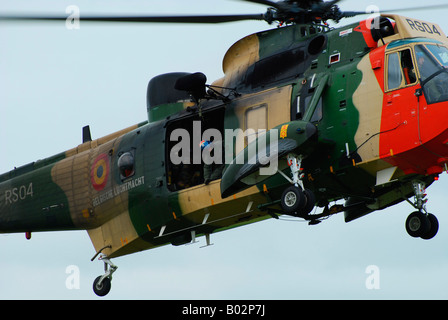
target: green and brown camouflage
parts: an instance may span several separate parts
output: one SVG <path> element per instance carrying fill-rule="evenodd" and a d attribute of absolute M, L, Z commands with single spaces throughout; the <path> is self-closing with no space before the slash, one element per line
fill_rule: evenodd
<path fill-rule="evenodd" d="M 336 29 L 315 25 L 293 25 L 257 33 L 239 40 L 227 52 L 223 61 L 224 77 L 212 83 L 228 99 L 202 100 L 199 106 L 191 102 L 188 94 L 174 90 L 174 81 L 187 74 L 181 73 L 162 75 L 152 80 L 148 87 L 148 120 L 100 139 L 89 141 L 58 155 L 20 167 L 0 176 L 0 233 L 69 230 L 87 230 L 96 251 L 106 247 L 103 252 L 109 257 L 115 257 L 171 243 L 177 245 L 194 241 L 196 236 L 205 235 L 273 217 L 273 212 L 266 209 L 280 210 L 279 199 L 288 182 L 280 173 L 262 178 L 245 179 L 250 174 L 238 176 L 245 167 L 227 164 L 222 178 L 204 185 L 202 177 L 202 164 L 193 164 L 197 179 L 188 185 L 179 186 L 177 167 L 170 161 L 170 151 L 177 142 L 171 140 L 171 133 L 177 128 L 184 128 L 192 137 L 191 148 L 198 145 L 205 130 L 215 128 L 224 135 L 225 129 L 234 131 L 231 145 L 234 157 L 247 151 L 249 142 L 259 140 L 244 136 L 248 129 L 277 130 L 280 149 L 303 155 L 303 184 L 314 192 L 317 206 L 324 207 L 331 201 L 348 197 L 366 199 L 375 204 L 363 211 L 346 212 L 346 220 L 350 221 L 375 209 L 381 209 L 402 200 L 413 192 L 406 171 L 396 163 L 394 153 L 382 154 L 380 147 L 380 132 L 391 129 L 382 127 L 384 90 L 376 72 L 383 71 L 388 44 L 415 36 L 429 36 L 406 27 L 406 17 L 390 16 L 395 28 L 374 38 L 366 20 Z M 278 166 L 286 176 L 289 168 L 283 153 L 279 153 Z M 434 174 L 418 174 L 418 178 L 430 185 Z M 385 171 L 392 172 L 385 183 L 377 184 Z M 194 121 L 201 123 L 201 132 L 195 136 L 193 126 Z M 438 41 L 445 36 L 437 25 L 431 24 L 439 33 Z M 373 51 L 382 53 L 376 61 Z"/>

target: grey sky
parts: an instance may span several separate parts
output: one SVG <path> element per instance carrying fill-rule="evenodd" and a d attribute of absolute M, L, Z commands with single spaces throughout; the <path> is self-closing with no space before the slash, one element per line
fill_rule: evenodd
<path fill-rule="evenodd" d="M 177 247 L 168 246 L 119 258 L 112 261 L 119 266 L 112 283 L 112 289 L 106 299 L 397 299 L 448 299 L 446 272 L 448 268 L 446 195 L 448 180 L 445 174 L 428 189 L 429 200 L 428 209 L 438 217 L 440 225 L 439 233 L 434 239 L 427 241 L 408 237 L 403 224 L 412 207 L 405 203 L 345 224 L 342 215 L 336 215 L 316 226 L 308 226 L 305 222 L 269 220 L 211 236 L 214 246 L 200 249 L 205 240 L 200 238 L 200 244 Z M 67 150 L 81 143 L 81 128 L 88 123 L 95 139 L 146 119 L 146 87 L 149 80 L 158 74 L 177 71 L 206 73 L 209 83 L 222 76 L 222 59 L 228 47 L 246 35 L 274 27 L 262 22 L 242 22 L 210 26 L 192 25 L 154 25 L 81 24 L 81 30 L 67 30 L 63 24 L 29 22 L 21 24 L 0 24 L 0 143 L 2 150 L 0 172 Z M 22 234 L 0 235 L 0 299 L 97 299 L 91 288 L 94 279 L 103 272 L 102 262 L 89 262 L 95 252 L 86 231 L 34 233 L 31 242 Z M 195 1 L 173 1 L 128 1 L 1 1 L 0 12 L 50 12 L 64 13 L 67 5 L 78 5 L 82 13 L 148 13 L 185 14 L 264 13 L 265 7 L 235 0 Z M 381 1 L 365 1 L 345 0 L 339 5 L 346 10 L 363 10 L 371 3 L 383 9 L 421 6 L 422 2 L 413 0 Z M 404 10 L 400 14 L 438 23 L 444 31 L 448 32 L 447 10 L 418 11 L 408 12 Z M 367 290 L 365 283 L 367 278 L 366 267 L 376 265 L 380 272 L 380 289 Z M 76 265 L 80 272 L 80 289 L 66 289 L 66 267 Z M 424 4 L 442 4 L 443 0 L 431 0 Z M 345 20 L 337 26 L 362 19 Z"/>

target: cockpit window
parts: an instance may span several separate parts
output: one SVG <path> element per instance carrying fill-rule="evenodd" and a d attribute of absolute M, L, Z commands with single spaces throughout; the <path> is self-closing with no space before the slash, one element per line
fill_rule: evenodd
<path fill-rule="evenodd" d="M 417 82 L 416 72 L 414 66 L 410 49 L 405 49 L 398 52 L 395 52 L 388 55 L 388 79 L 387 83 L 388 85 L 388 90 L 392 90 L 410 85 L 411 85 Z"/>
<path fill-rule="evenodd" d="M 424 81 L 430 76 L 439 70 L 441 67 L 427 49 L 422 45 L 417 45 L 415 48 L 416 58 L 421 80 Z"/>
<path fill-rule="evenodd" d="M 426 45 L 426 48 L 435 56 L 439 63 L 443 65 L 444 67 L 448 67 L 448 50 L 446 47 L 435 45 Z"/>
<path fill-rule="evenodd" d="M 448 49 L 442 46 L 432 45 L 417 45 L 415 48 L 416 57 L 421 80 L 421 83 L 426 100 L 428 104 L 446 101 L 448 101 Z"/>
<path fill-rule="evenodd" d="M 394 53 L 389 55 L 388 62 L 388 88 L 389 90 L 397 88 L 401 85 L 402 80 L 402 76 L 401 71 L 399 65 L 399 57 L 398 53 Z"/>

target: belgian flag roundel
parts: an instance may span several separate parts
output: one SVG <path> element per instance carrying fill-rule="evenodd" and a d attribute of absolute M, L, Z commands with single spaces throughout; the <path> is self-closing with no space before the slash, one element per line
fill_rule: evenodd
<path fill-rule="evenodd" d="M 107 154 L 100 154 L 95 160 L 92 166 L 91 171 L 91 180 L 92 184 L 95 189 L 95 190 L 99 191 L 103 190 L 107 182 L 109 171 L 109 160 Z"/>

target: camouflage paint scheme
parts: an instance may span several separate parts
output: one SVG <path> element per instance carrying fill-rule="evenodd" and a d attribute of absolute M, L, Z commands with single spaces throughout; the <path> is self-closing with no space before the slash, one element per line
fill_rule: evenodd
<path fill-rule="evenodd" d="M 381 40 L 373 41 L 368 19 L 340 28 L 317 33 L 314 26 L 295 25 L 253 34 L 238 41 L 229 49 L 223 60 L 224 77 L 213 84 L 235 89 L 242 95 L 226 103 L 214 101 L 203 103 L 204 113 L 225 107 L 224 129 L 249 128 L 285 128 L 279 139 L 296 139 L 294 125 L 282 127 L 299 119 L 314 125 L 319 133 L 313 136 L 311 151 L 304 154 L 305 185 L 316 193 L 316 204 L 322 207 L 330 201 L 348 197 L 372 199 L 364 213 L 346 214 L 346 222 L 375 210 L 397 203 L 412 194 L 411 179 L 417 177 L 429 185 L 448 161 L 448 131 L 445 123 L 448 110 L 448 102 L 427 105 L 423 95 L 418 102 L 414 93 L 420 83 L 390 92 L 385 89 L 385 61 L 387 54 L 406 46 L 435 41 L 447 45 L 446 37 L 437 25 L 395 15 L 389 16 L 394 22 L 395 34 Z M 170 191 L 167 170 L 167 125 L 176 120 L 190 117 L 190 102 L 164 104 L 147 112 L 150 120 L 97 140 L 89 141 L 63 153 L 23 166 L 0 176 L 0 233 L 86 229 L 96 250 L 109 246 L 103 252 L 111 258 L 171 243 L 176 245 L 190 242 L 197 236 L 220 231 L 269 218 L 269 214 L 258 206 L 275 202 L 289 182 L 277 174 L 222 199 L 220 186 L 231 183 L 225 178 L 178 191 Z M 135 160 L 134 174 L 123 179 L 117 165 L 119 157 L 126 152 L 132 153 Z M 272 64 L 284 63 L 284 69 L 276 70 L 278 77 L 271 76 Z M 291 71 L 288 64 L 292 58 L 301 60 L 299 68 Z M 278 164 L 288 174 L 287 162 L 282 157 Z M 300 144 L 294 152 L 302 153 Z M 234 154 L 244 151 L 241 146 Z M 287 50 L 289 55 L 280 55 Z"/>

